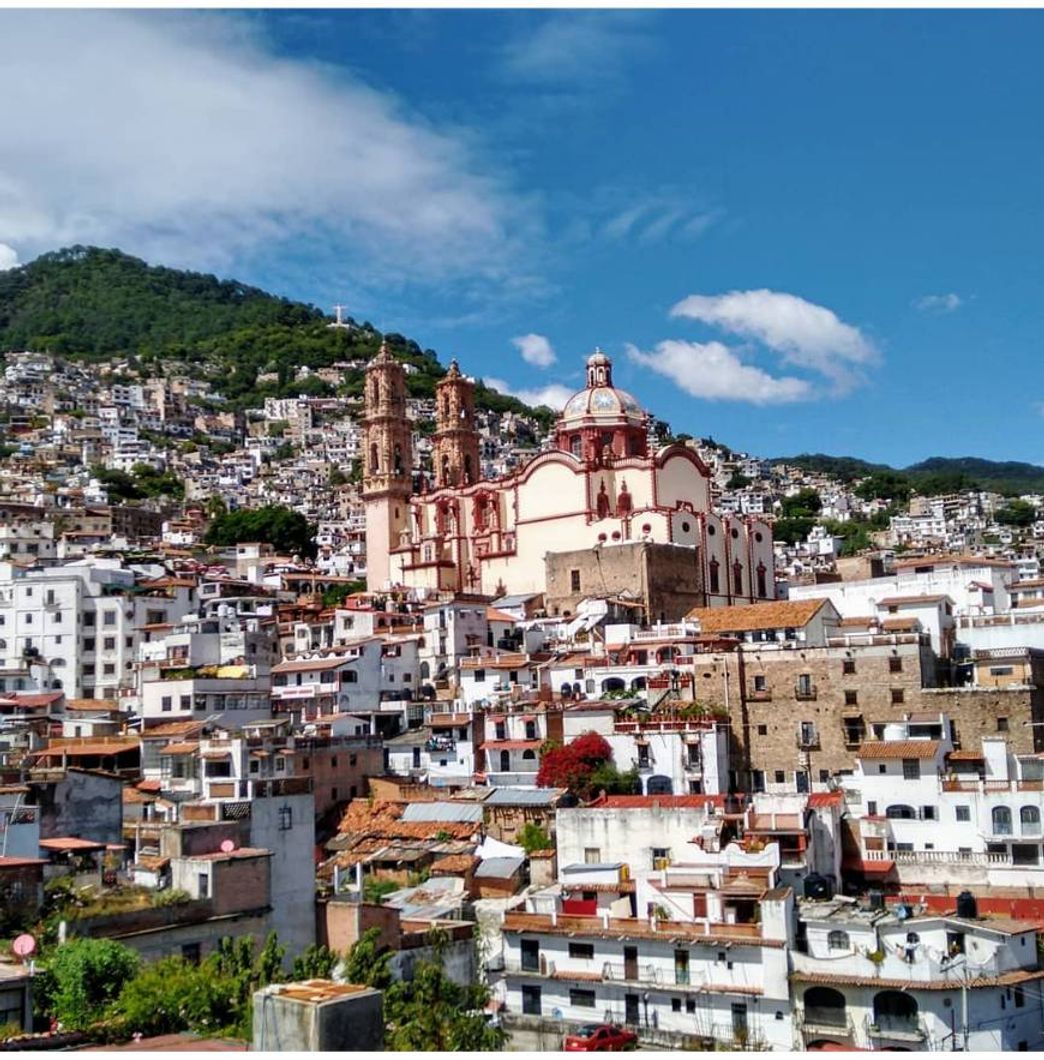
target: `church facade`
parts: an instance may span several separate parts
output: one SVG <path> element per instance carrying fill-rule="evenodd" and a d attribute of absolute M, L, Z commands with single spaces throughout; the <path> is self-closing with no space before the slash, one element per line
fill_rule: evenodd
<path fill-rule="evenodd" d="M 651 451 L 648 416 L 631 395 L 613 385 L 611 359 L 598 351 L 587 360 L 587 385 L 568 400 L 554 430 L 554 445 L 506 477 L 485 481 L 480 478 L 479 439 L 475 426 L 474 385 L 454 364 L 437 386 L 432 482 L 413 490 L 410 424 L 406 416 L 406 388 L 403 367 L 384 348 L 368 367 L 365 393 L 363 494 L 366 508 L 368 584 L 371 591 L 393 586 L 497 595 L 545 591 L 547 555 L 586 549 L 601 550 L 642 541 L 678 546 L 690 558 L 706 607 L 774 598 L 772 529 L 759 518 L 715 514 L 711 509 L 710 472 L 694 450 L 680 443 Z"/>

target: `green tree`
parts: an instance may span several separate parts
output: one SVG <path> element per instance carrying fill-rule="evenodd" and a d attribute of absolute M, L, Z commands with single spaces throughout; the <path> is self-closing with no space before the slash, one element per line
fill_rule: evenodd
<path fill-rule="evenodd" d="M 290 978 L 294 981 L 299 981 L 317 978 L 325 979 L 330 978 L 339 961 L 339 955 L 324 946 L 312 944 L 302 953 L 295 957 L 292 963 Z"/>
<path fill-rule="evenodd" d="M 1036 521 L 1037 511 L 1033 504 L 1019 499 L 1013 499 L 1006 506 L 995 511 L 995 519 L 999 524 L 1019 528 L 1024 528 L 1030 526 Z"/>
<path fill-rule="evenodd" d="M 225 547 L 245 542 L 261 542 L 271 544 L 278 552 L 303 554 L 314 557 L 316 550 L 313 528 L 304 516 L 284 506 L 271 505 L 256 509 L 242 509 L 216 516 L 211 522 L 206 532 L 205 543 Z"/>
<path fill-rule="evenodd" d="M 55 1017 L 65 1028 L 82 1031 L 103 1017 L 108 1007 L 120 994 L 125 984 L 137 974 L 141 963 L 138 955 L 124 945 L 109 939 L 75 938 L 59 946 L 48 963 L 36 989 L 37 1003 L 46 1013 Z"/>
<path fill-rule="evenodd" d="M 908 500 L 913 490 L 908 478 L 902 474 L 890 471 L 875 471 L 863 478 L 853 491 L 857 497 L 867 500 L 877 499 L 902 502 Z"/>
<path fill-rule="evenodd" d="M 732 490 L 742 489 L 750 485 L 753 480 L 739 472 L 734 472 L 726 483 L 726 488 Z"/>
<path fill-rule="evenodd" d="M 416 962 L 412 980 L 392 983 L 385 992 L 384 1015 L 387 1029 L 386 1046 L 393 1051 L 436 1051 L 459 1052 L 500 1051 L 505 1043 L 505 1033 L 487 1023 L 483 1010 L 489 999 L 489 989 L 483 984 L 460 985 L 453 982 L 445 973 L 446 934 L 436 929 L 428 934 L 433 956 Z"/>
<path fill-rule="evenodd" d="M 534 822 L 527 822 L 519 832 L 516 842 L 529 854 L 535 851 L 553 849 L 554 843 L 545 830 Z"/>
<path fill-rule="evenodd" d="M 812 488 L 803 488 L 793 495 L 782 498 L 781 503 L 781 512 L 783 519 L 797 519 L 815 517 L 821 511 L 822 505 L 820 495 Z"/>
<path fill-rule="evenodd" d="M 190 1031 L 201 1034 L 215 1034 L 237 1026 L 241 1019 L 242 1001 L 237 981 L 230 976 L 215 974 L 211 965 L 196 966 L 176 956 L 146 966 L 137 976 L 126 983 L 111 1011 L 117 1033 L 127 1037 L 134 1034 L 153 1035 Z"/>
<path fill-rule="evenodd" d="M 344 962 L 343 975 L 346 982 L 359 985 L 366 985 L 384 991 L 393 982 L 390 969 L 391 951 L 386 947 L 382 947 L 379 942 L 381 932 L 378 927 L 371 927 L 363 933 L 349 951 Z"/>

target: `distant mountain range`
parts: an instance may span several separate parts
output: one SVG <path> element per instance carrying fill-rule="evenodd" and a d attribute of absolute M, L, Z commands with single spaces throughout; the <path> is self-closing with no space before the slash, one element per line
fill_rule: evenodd
<path fill-rule="evenodd" d="M 313 305 L 286 299 L 233 280 L 222 281 L 211 275 L 151 265 L 116 249 L 76 246 L 46 254 L 23 266 L 0 273 L 0 351 L 31 349 L 87 361 L 124 357 L 148 370 L 158 370 L 164 361 L 178 361 L 212 382 L 234 408 L 263 402 L 265 397 L 332 393 L 334 388 L 315 377 L 303 383 L 295 378 L 299 366 L 315 369 L 346 361 L 368 362 L 384 339 L 398 358 L 414 367 L 407 380 L 411 396 L 432 396 L 435 383 L 446 373 L 436 353 L 397 333 L 381 334 L 371 324 L 346 318 L 349 328 L 329 328 L 332 318 Z M 973 487 L 1005 493 L 1044 492 L 1044 467 L 1026 463 L 936 457 L 899 469 L 854 458 L 804 454 L 772 460 L 831 475 L 846 482 L 869 475 L 894 476 L 915 491 L 937 493 Z M 555 415 L 547 408 L 534 409 L 479 384 L 476 396 L 480 408 L 530 413 L 547 426 Z M 348 372 L 339 393 L 362 394 L 362 371 Z"/>
<path fill-rule="evenodd" d="M 1044 467 L 1024 462 L 1011 461 L 1001 462 L 972 457 L 947 458 L 933 457 L 900 469 L 851 457 L 839 457 L 822 454 L 802 454 L 797 456 L 772 458 L 772 464 L 788 464 L 815 473 L 825 474 L 846 483 L 872 475 L 884 477 L 894 476 L 918 493 L 937 494 L 975 488 L 1010 495 L 1029 493 L 1044 493 Z"/>

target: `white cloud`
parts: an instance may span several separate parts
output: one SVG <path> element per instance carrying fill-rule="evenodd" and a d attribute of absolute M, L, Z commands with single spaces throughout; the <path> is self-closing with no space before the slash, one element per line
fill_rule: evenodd
<path fill-rule="evenodd" d="M 18 256 L 16 251 L 12 247 L 0 242 L 0 271 L 5 271 L 18 266 Z"/>
<path fill-rule="evenodd" d="M 779 354 L 782 363 L 811 370 L 830 380 L 836 393 L 846 393 L 863 381 L 862 368 L 876 361 L 879 356 L 874 346 L 857 328 L 843 322 L 830 310 L 791 294 L 762 290 L 736 291 L 714 296 L 690 295 L 673 307 L 670 315 L 700 321 L 741 337 L 753 339 Z"/>
<path fill-rule="evenodd" d="M 565 84 L 601 83 L 620 74 L 624 63 L 645 52 L 650 42 L 640 26 L 644 20 L 640 12 L 617 11 L 576 12 L 557 11 L 549 14 L 534 29 L 512 40 L 503 50 L 503 71 L 511 77 L 522 81 Z"/>
<path fill-rule="evenodd" d="M 544 336 L 532 332 L 512 339 L 512 343 L 519 351 L 523 360 L 536 367 L 547 368 L 554 364 L 557 360 L 555 352 L 549 340 Z"/>
<path fill-rule="evenodd" d="M 550 384 L 543 387 L 533 388 L 515 388 L 502 380 L 486 376 L 483 381 L 485 385 L 503 394 L 515 397 L 533 407 L 545 405 L 557 411 L 561 410 L 575 391 L 560 384 Z"/>
<path fill-rule="evenodd" d="M 215 268 L 252 255 L 319 257 L 358 277 L 393 277 L 397 282 L 492 279 L 518 273 L 515 252 L 533 231 L 532 213 L 500 178 L 487 172 L 466 129 L 438 130 L 390 97 L 352 80 L 339 68 L 273 54 L 245 16 L 219 13 L 88 11 L 0 11 L 0 63 L 7 85 L 30 86 L 0 111 L 0 239 L 26 256 L 74 242 L 114 245 L 170 263 Z"/>
<path fill-rule="evenodd" d="M 923 312 L 948 313 L 956 311 L 963 303 L 962 297 L 952 293 L 925 295 L 913 301 L 913 307 Z"/>
<path fill-rule="evenodd" d="M 644 366 L 669 379 L 688 394 L 707 400 L 743 401 L 757 405 L 783 404 L 807 400 L 814 396 L 811 385 L 805 380 L 794 377 L 774 377 L 755 366 L 742 363 L 730 348 L 719 342 L 700 343 L 678 340 L 664 340 L 651 351 L 644 352 L 631 345 L 626 348 L 627 355 L 634 363 Z"/>

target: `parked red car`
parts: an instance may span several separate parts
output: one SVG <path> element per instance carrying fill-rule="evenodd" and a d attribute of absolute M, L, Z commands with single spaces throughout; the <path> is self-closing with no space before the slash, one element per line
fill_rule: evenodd
<path fill-rule="evenodd" d="M 637 1046 L 637 1033 L 615 1024 L 591 1024 L 582 1027 L 578 1033 L 565 1036 L 564 1043 L 564 1051 L 621 1051 L 633 1049 Z"/>

